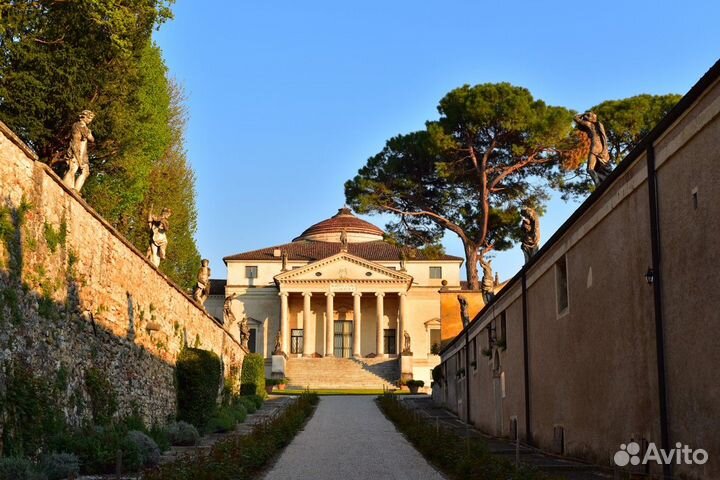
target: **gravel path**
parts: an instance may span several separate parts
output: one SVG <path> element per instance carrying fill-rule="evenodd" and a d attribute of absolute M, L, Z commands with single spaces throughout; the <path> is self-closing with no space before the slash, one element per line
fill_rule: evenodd
<path fill-rule="evenodd" d="M 373 396 L 323 396 L 315 413 L 303 431 L 298 434 L 266 476 L 264 480 L 311 479 L 317 480 L 328 479 L 336 480 L 415 479 L 441 480 L 445 478 L 431 466 L 382 414 L 376 405 Z"/>

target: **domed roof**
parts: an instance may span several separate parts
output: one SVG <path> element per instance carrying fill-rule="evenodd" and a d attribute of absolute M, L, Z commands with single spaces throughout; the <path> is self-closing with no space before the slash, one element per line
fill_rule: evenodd
<path fill-rule="evenodd" d="M 317 223 L 308 228 L 298 237 L 292 241 L 305 240 L 315 240 L 329 242 L 340 242 L 340 236 L 344 230 L 347 235 L 348 243 L 357 243 L 381 240 L 383 239 L 384 233 L 381 229 L 374 225 L 355 216 L 349 208 L 345 207 L 338 210 L 337 214 L 330 218 Z"/>

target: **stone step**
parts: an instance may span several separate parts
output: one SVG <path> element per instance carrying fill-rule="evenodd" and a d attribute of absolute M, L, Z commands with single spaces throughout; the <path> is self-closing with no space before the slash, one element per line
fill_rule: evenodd
<path fill-rule="evenodd" d="M 289 380 L 289 388 L 304 388 L 308 387 L 318 389 L 372 389 L 393 388 L 395 383 L 400 377 L 399 367 L 397 359 L 380 358 L 356 359 L 328 357 L 324 358 L 289 358 L 286 367 L 286 376 Z"/>

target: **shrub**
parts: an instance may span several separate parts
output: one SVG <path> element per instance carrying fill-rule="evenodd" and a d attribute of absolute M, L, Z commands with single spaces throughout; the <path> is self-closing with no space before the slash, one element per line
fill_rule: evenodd
<path fill-rule="evenodd" d="M 235 428 L 237 421 L 231 407 L 221 407 L 209 421 L 207 425 L 207 432 L 218 433 L 231 431 Z"/>
<path fill-rule="evenodd" d="M 90 400 L 90 408 L 94 423 L 98 425 L 109 425 L 117 410 L 118 406 L 115 391 L 112 384 L 103 371 L 97 368 L 89 368 L 85 374 L 85 387 Z"/>
<path fill-rule="evenodd" d="M 158 464 L 160 459 L 160 449 L 154 440 L 143 432 L 134 430 L 128 432 L 127 439 L 136 446 L 140 456 L 141 465 L 146 467 L 150 466 L 154 466 Z"/>
<path fill-rule="evenodd" d="M 241 378 L 241 395 L 260 395 L 263 399 L 266 394 L 265 387 L 265 374 L 264 359 L 261 354 L 252 353 L 245 356 L 242 367 Z"/>
<path fill-rule="evenodd" d="M 6 458 L 0 458 L 0 480 L 44 480 L 47 478 L 37 471 L 34 466 L 29 460 L 21 458 L 8 457 Z"/>
<path fill-rule="evenodd" d="M 167 435 L 171 445 L 178 446 L 193 446 L 198 443 L 200 436 L 196 427 L 184 421 L 179 421 L 170 424 L 167 428 Z"/>
<path fill-rule="evenodd" d="M 248 396 L 244 396 L 239 399 L 240 404 L 244 406 L 248 414 L 250 414 L 254 413 L 257 409 L 255 401 L 254 401 Z"/>
<path fill-rule="evenodd" d="M 249 395 L 248 397 L 254 404 L 257 410 L 261 408 L 264 401 L 264 396 L 256 395 Z"/>
<path fill-rule="evenodd" d="M 420 387 L 418 388 L 424 387 L 424 381 L 422 380 L 410 380 L 406 382 L 406 385 L 409 387 Z"/>
<path fill-rule="evenodd" d="M 157 424 L 154 424 L 148 432 L 148 435 L 155 441 L 159 448 L 161 452 L 165 451 L 170 447 L 170 442 L 167 430 L 163 428 Z"/>
<path fill-rule="evenodd" d="M 128 439 L 126 430 L 117 426 L 111 427 L 99 427 L 95 426 L 83 429 L 57 439 L 54 446 L 57 451 L 63 451 L 75 453 L 79 457 L 82 474 L 99 474 L 115 472 L 118 450 L 122 451 L 122 468 L 124 472 L 136 471 L 142 464 L 142 458 L 138 446 Z"/>
<path fill-rule="evenodd" d="M 178 405 L 178 419 L 191 423 L 200 429 L 204 428 L 217 409 L 217 396 L 221 379 L 221 361 L 215 353 L 204 350 L 192 348 L 185 348 L 178 357 L 176 366 Z"/>
<path fill-rule="evenodd" d="M 442 365 L 438 365 L 432 369 L 432 377 L 433 381 L 439 383 L 442 379 Z"/>
<path fill-rule="evenodd" d="M 144 472 L 144 480 L 194 480 L 211 478 L 215 480 L 228 480 L 240 478 L 255 478 L 274 457 L 281 448 L 285 447 L 302 427 L 306 420 L 312 413 L 318 401 L 318 394 L 306 392 L 276 418 L 266 425 L 257 425 L 249 435 L 231 435 L 212 446 L 207 455 L 182 458 L 175 462 L 163 465 L 153 470 Z"/>
<path fill-rule="evenodd" d="M 75 478 L 80 473 L 80 466 L 78 457 L 74 454 L 62 453 L 53 453 L 45 456 L 41 459 L 40 466 L 43 473 L 47 476 L 48 480 L 62 480 L 68 478 Z"/>

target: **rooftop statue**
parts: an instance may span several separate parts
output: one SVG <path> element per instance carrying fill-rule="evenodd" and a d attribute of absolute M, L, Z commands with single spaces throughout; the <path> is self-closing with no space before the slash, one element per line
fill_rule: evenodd
<path fill-rule="evenodd" d="M 63 178 L 63 184 L 79 193 L 88 177 L 89 177 L 89 167 L 88 142 L 94 142 L 94 138 L 92 132 L 88 126 L 96 115 L 90 110 L 83 110 L 79 116 L 79 120 L 73 124 L 71 131 L 69 146 L 64 159 L 69 168 Z M 80 171 L 80 175 L 76 177 L 77 171 Z"/>
<path fill-rule="evenodd" d="M 539 249 L 540 237 L 540 232 L 538 216 L 534 209 L 527 207 L 523 207 L 521 210 L 522 221 L 521 226 L 523 237 L 521 245 L 522 250 L 525 256 L 525 263 L 527 263 L 530 259 Z"/>
<path fill-rule="evenodd" d="M 209 267 L 209 260 L 204 258 L 201 262 L 201 266 L 198 272 L 196 286 L 193 293 L 193 298 L 200 306 L 204 306 L 205 302 L 209 296 L 210 292 L 210 282 L 211 270 Z"/>
<path fill-rule="evenodd" d="M 230 295 L 225 298 L 223 310 L 223 324 L 230 326 L 235 323 L 236 319 L 231 307 L 232 305 L 232 301 L 235 297 L 235 295 Z"/>
<path fill-rule="evenodd" d="M 494 297 L 494 292 L 495 282 L 491 265 L 491 260 L 486 261 L 481 258 L 480 263 L 483 273 L 481 281 L 481 289 L 483 297 L 485 304 L 489 303 Z"/>
<path fill-rule="evenodd" d="M 460 305 L 460 312 L 463 328 L 467 327 L 469 323 L 468 303 L 466 298 L 462 295 L 458 295 L 457 298 Z"/>
<path fill-rule="evenodd" d="M 348 250 L 348 238 L 347 231 L 344 227 L 340 235 L 341 251 L 343 252 L 347 252 Z"/>
<path fill-rule="evenodd" d="M 159 267 L 160 261 L 166 259 L 167 235 L 169 228 L 169 218 L 172 212 L 167 208 L 163 208 L 160 216 L 155 216 L 152 212 L 152 206 L 148 218 L 148 226 L 150 233 L 150 240 L 148 250 L 146 256 L 156 267 Z"/>
<path fill-rule="evenodd" d="M 586 113 L 575 115 L 574 120 L 578 129 L 584 133 L 588 138 L 590 142 L 590 147 L 587 160 L 587 170 L 592 180 L 596 186 L 606 179 L 612 170 L 610 163 L 610 157 L 607 142 L 607 136 L 603 124 L 597 119 L 597 115 L 592 112 L 584 112 Z"/>
<path fill-rule="evenodd" d="M 248 320 L 246 316 L 244 316 L 240 323 L 239 327 L 240 331 L 240 340 L 241 346 L 244 350 L 249 351 L 249 343 L 250 331 L 248 323 Z"/>
<path fill-rule="evenodd" d="M 285 249 L 281 253 L 281 271 L 284 272 L 288 270 L 288 253 Z"/>

